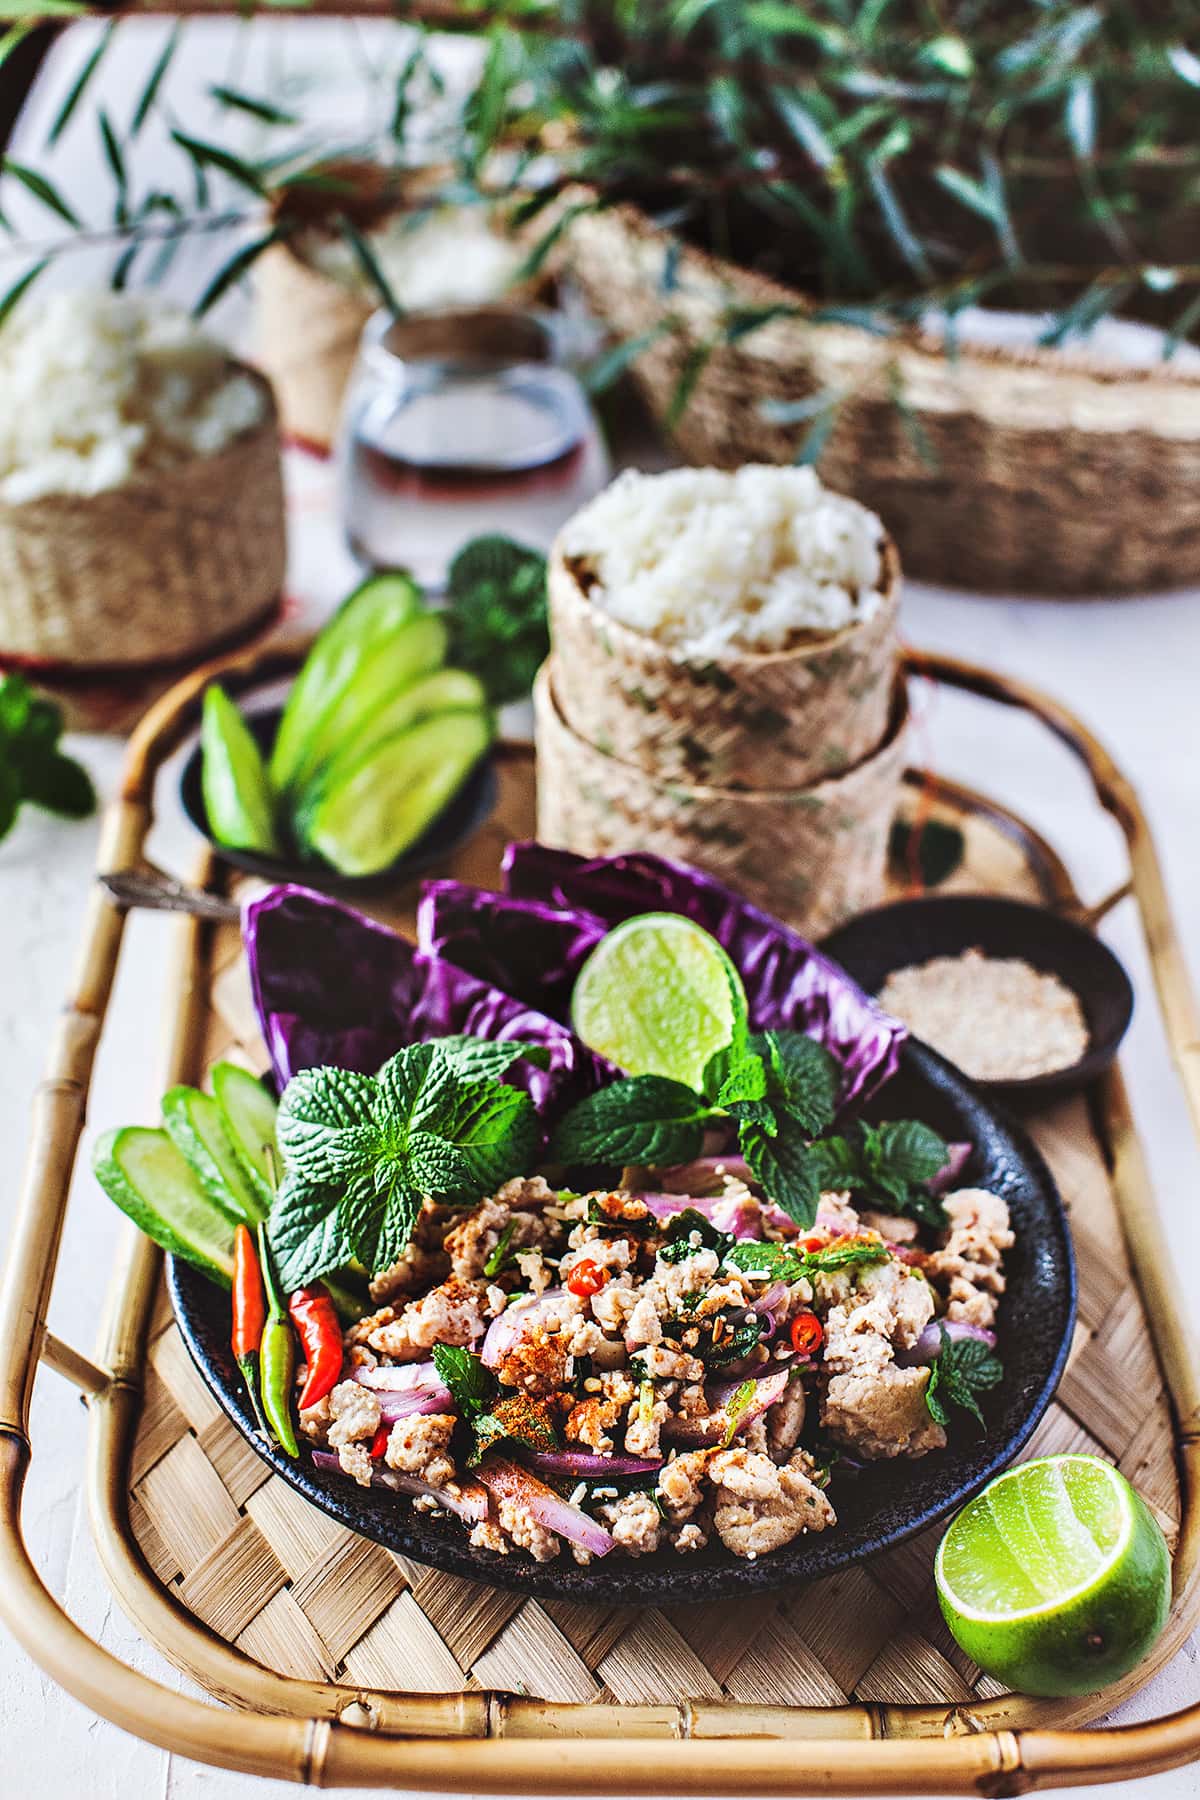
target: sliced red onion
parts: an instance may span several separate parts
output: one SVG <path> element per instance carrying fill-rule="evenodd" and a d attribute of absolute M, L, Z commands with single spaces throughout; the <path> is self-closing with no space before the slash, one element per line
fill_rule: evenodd
<path fill-rule="evenodd" d="M 753 1187 L 755 1178 L 747 1163 L 737 1155 L 716 1155 L 698 1158 L 687 1164 L 679 1165 L 661 1172 L 660 1177 L 665 1193 L 691 1196 L 708 1193 L 720 1198 L 719 1188 L 725 1175 Z"/>
<path fill-rule="evenodd" d="M 970 1159 L 974 1147 L 970 1142 L 955 1141 L 947 1144 L 948 1159 L 945 1165 L 927 1184 L 931 1193 L 940 1194 L 948 1191 L 962 1173 Z"/>
<path fill-rule="evenodd" d="M 408 1416 L 453 1413 L 456 1409 L 454 1399 L 449 1389 L 441 1384 L 425 1388 L 414 1388 L 402 1393 L 385 1392 L 378 1394 L 381 1421 L 390 1425 Z"/>
<path fill-rule="evenodd" d="M 536 1297 L 531 1296 L 509 1304 L 505 1309 L 489 1326 L 480 1349 L 481 1358 L 486 1367 L 495 1369 L 550 1301 L 560 1299 L 565 1291 L 562 1287 L 553 1287 Z"/>
<path fill-rule="evenodd" d="M 605 1528 L 579 1508 L 564 1500 L 529 1471 L 502 1457 L 487 1457 L 478 1470 L 478 1479 L 495 1497 L 518 1502 L 543 1527 L 597 1557 L 606 1556 L 615 1546 L 615 1539 Z"/>
<path fill-rule="evenodd" d="M 718 1196 L 698 1196 L 663 1192 L 659 1193 L 643 1193 L 638 1196 L 657 1220 L 665 1221 L 688 1209 L 696 1211 L 718 1228 L 741 1240 L 761 1237 L 764 1222 L 784 1234 L 794 1235 L 797 1227 L 782 1211 L 769 1202 L 755 1201 L 749 1203 L 723 1194 Z"/>
<path fill-rule="evenodd" d="M 529 1466 L 542 1475 L 583 1479 L 595 1479 L 610 1476 L 639 1476 L 657 1473 L 662 1466 L 662 1458 L 647 1459 L 628 1456 L 566 1451 L 534 1452 L 529 1457 Z"/>
<path fill-rule="evenodd" d="M 435 1364 L 430 1360 L 406 1364 L 354 1369 L 352 1373 L 354 1379 L 364 1386 L 374 1390 L 394 1392 L 404 1391 L 417 1387 L 427 1387 L 439 1384 L 440 1380 Z"/>
<path fill-rule="evenodd" d="M 663 1432 L 671 1441 L 696 1444 L 708 1444 L 719 1440 L 728 1428 L 728 1418 L 719 1421 L 719 1427 L 709 1421 L 716 1420 L 743 1382 L 735 1380 L 723 1380 L 706 1386 L 706 1394 L 712 1410 L 707 1421 L 675 1417 L 664 1422 Z M 787 1385 L 792 1365 L 755 1380 L 755 1393 L 737 1420 L 733 1434 L 735 1438 L 780 1399 Z"/>
<path fill-rule="evenodd" d="M 474 1482 L 466 1482 L 454 1490 L 435 1487 L 414 1476 L 391 1470 L 381 1465 L 372 1472 L 372 1486 L 388 1489 L 414 1497 L 431 1497 L 441 1507 L 473 1525 L 486 1519 L 488 1510 L 487 1492 Z M 343 1474 L 338 1456 L 335 1452 L 317 1449 L 311 1452 L 314 1465 L 319 1469 Z"/>
<path fill-rule="evenodd" d="M 962 1321 L 935 1321 L 928 1323 L 911 1347 L 896 1351 L 894 1360 L 898 1366 L 907 1368 L 925 1366 L 933 1362 L 940 1353 L 942 1347 L 941 1332 L 944 1329 L 949 1340 L 975 1339 L 994 1349 L 997 1337 L 993 1331 Z"/>
<path fill-rule="evenodd" d="M 889 1241 L 886 1246 L 891 1255 L 898 1260 L 910 1266 L 920 1266 L 925 1259 L 925 1253 L 919 1246 L 907 1244 L 904 1245 Z"/>

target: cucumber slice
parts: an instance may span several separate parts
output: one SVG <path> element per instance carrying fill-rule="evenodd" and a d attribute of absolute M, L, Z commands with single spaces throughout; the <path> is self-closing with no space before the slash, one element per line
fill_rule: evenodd
<path fill-rule="evenodd" d="M 211 1073 L 213 1090 L 225 1129 L 241 1168 L 264 1207 L 269 1210 L 273 1194 L 273 1173 L 268 1150 L 275 1149 L 277 1102 L 260 1080 L 240 1066 L 222 1061 L 213 1066 Z"/>
<path fill-rule="evenodd" d="M 211 833 L 218 842 L 228 847 L 277 855 L 281 852 L 274 821 L 274 801 L 269 778 L 259 748 L 233 701 L 218 684 L 212 684 L 204 694 L 201 731 L 203 800 Z"/>
<path fill-rule="evenodd" d="M 322 796 L 387 739 L 425 719 L 446 711 L 485 710 L 488 703 L 482 684 L 472 673 L 457 669 L 442 669 L 413 683 L 376 708 L 356 732 L 313 777 L 295 802 L 296 831 L 301 840 L 307 837 L 306 824 Z"/>
<path fill-rule="evenodd" d="M 491 715 L 467 711 L 443 713 L 401 732 L 374 749 L 320 800 L 311 819 L 311 846 L 341 874 L 368 875 L 386 868 L 415 843 L 455 795 L 492 740 Z"/>
<path fill-rule="evenodd" d="M 269 1208 L 243 1170 L 215 1099 L 195 1088 L 181 1085 L 170 1090 L 161 1101 L 165 1130 L 189 1164 L 210 1201 L 232 1221 L 254 1226 L 267 1216 Z"/>
<path fill-rule="evenodd" d="M 373 653 L 422 610 L 421 592 L 406 573 L 398 571 L 370 577 L 346 599 L 316 639 L 290 692 L 273 749 L 269 771 L 279 790 L 293 785 L 313 735 Z"/>
<path fill-rule="evenodd" d="M 388 643 L 378 647 L 314 729 L 297 763 L 290 790 L 294 794 L 319 777 L 328 763 L 344 749 L 350 747 L 356 734 L 378 709 L 440 666 L 445 658 L 448 632 L 443 619 L 428 612 L 400 627 Z"/>
<path fill-rule="evenodd" d="M 227 1288 L 231 1286 L 233 1273 L 233 1227 L 226 1215 L 213 1205 L 182 1154 L 164 1130 L 125 1126 L 104 1134 L 93 1149 L 92 1167 L 105 1194 L 149 1237 L 167 1251 L 188 1261 Z"/>

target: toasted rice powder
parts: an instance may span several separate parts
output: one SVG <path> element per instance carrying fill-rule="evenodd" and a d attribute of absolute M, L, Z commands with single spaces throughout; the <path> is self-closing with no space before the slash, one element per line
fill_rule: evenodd
<path fill-rule="evenodd" d="M 979 1080 L 1018 1080 L 1056 1072 L 1077 1062 L 1087 1051 L 1090 1036 L 1078 996 L 1055 975 L 1041 972 L 1020 958 L 991 958 L 975 947 L 955 956 L 944 956 L 893 971 L 877 994 L 880 1004 L 970 1077 Z"/>

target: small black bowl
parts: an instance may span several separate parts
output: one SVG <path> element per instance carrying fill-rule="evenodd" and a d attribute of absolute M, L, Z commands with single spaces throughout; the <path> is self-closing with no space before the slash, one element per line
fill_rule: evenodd
<path fill-rule="evenodd" d="M 498 805 L 498 783 L 492 754 L 483 756 L 454 798 L 415 843 L 387 868 L 366 876 L 344 876 L 321 861 L 267 856 L 256 852 L 226 847 L 217 841 L 210 828 L 203 795 L 201 745 L 197 744 L 185 763 L 180 780 L 180 800 L 190 821 L 227 863 L 272 883 L 298 883 L 331 893 L 365 895 L 391 889 L 444 862 L 482 827 Z M 242 715 L 264 757 L 270 754 L 282 714 L 281 706 Z"/>
<path fill-rule="evenodd" d="M 861 914 L 829 936 L 821 947 L 871 994 L 877 993 L 894 970 L 976 948 L 995 958 L 1021 958 L 1040 972 L 1055 975 L 1077 995 L 1087 1023 L 1090 1043 L 1083 1057 L 1063 1069 L 1020 1079 L 976 1081 L 976 1085 L 1012 1100 L 1069 1091 L 1085 1085 L 1110 1064 L 1130 1023 L 1135 998 L 1127 973 L 1113 952 L 1087 927 L 1042 906 L 1004 898 L 981 895 L 946 895 L 901 901 Z"/>

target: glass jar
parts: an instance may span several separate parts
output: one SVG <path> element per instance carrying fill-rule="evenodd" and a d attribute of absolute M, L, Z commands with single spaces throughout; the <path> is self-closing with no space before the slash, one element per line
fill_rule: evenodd
<path fill-rule="evenodd" d="M 471 537 L 498 532 L 545 551 L 566 519 L 605 485 L 611 472 L 604 442 L 581 385 L 563 362 L 553 316 L 498 306 L 394 317 L 380 311 L 366 324 L 342 415 L 337 451 L 341 517 L 351 549 L 368 567 L 407 567 L 425 587 L 439 588 L 456 553 Z"/>

